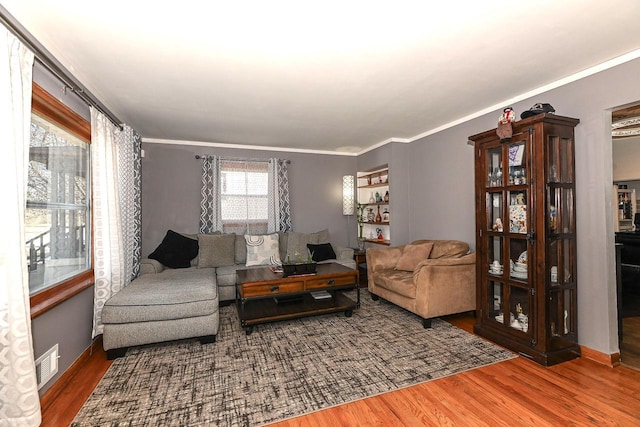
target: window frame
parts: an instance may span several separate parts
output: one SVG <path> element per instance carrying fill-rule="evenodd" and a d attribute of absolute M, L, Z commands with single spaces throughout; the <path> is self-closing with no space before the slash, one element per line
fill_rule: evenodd
<path fill-rule="evenodd" d="M 237 160 L 221 159 L 220 170 L 221 175 L 226 171 L 248 173 L 255 173 L 266 174 L 267 184 L 267 192 L 265 195 L 259 194 L 247 194 L 246 190 L 244 194 L 236 193 L 224 193 L 222 187 L 222 182 L 219 195 L 221 201 L 226 196 L 233 196 L 242 197 L 245 201 L 252 198 L 259 199 L 266 198 L 267 204 L 269 200 L 269 173 L 268 160 L 241 159 Z M 221 222 L 224 227 L 236 228 L 249 224 L 266 228 L 268 225 L 268 207 L 267 209 L 267 218 L 246 218 L 241 220 L 235 219 L 226 219 L 221 216 Z M 237 166 L 242 165 L 243 169 Z"/>
<path fill-rule="evenodd" d="M 32 88 L 32 112 L 46 119 L 81 139 L 91 145 L 91 123 L 72 110 L 34 82 Z M 35 318 L 94 285 L 93 256 L 93 225 L 88 237 L 91 242 L 91 267 L 75 275 L 30 296 L 31 318 Z M 90 201 L 89 208 L 91 217 L 93 217 L 92 205 Z"/>

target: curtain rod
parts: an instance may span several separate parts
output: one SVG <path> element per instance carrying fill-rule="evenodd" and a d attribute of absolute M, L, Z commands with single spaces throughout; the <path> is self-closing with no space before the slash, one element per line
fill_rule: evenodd
<path fill-rule="evenodd" d="M 239 161 L 267 161 L 270 159 L 250 158 L 245 158 L 225 157 L 221 157 L 222 160 Z M 194 159 L 200 159 L 208 157 L 211 157 L 211 155 L 200 155 L 196 154 Z M 291 160 L 285 160 L 286 164 L 291 164 Z"/>
<path fill-rule="evenodd" d="M 75 78 L 37 39 L 8 12 L 6 8 L 0 5 L 0 21 L 7 29 L 33 52 L 36 60 L 41 64 L 66 86 L 72 91 L 77 94 L 80 99 L 88 105 L 94 107 L 104 114 L 117 126 L 122 128 L 122 122 Z"/>

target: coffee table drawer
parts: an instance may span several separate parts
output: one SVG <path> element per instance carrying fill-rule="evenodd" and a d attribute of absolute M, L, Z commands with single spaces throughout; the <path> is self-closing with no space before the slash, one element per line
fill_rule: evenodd
<path fill-rule="evenodd" d="M 335 278 L 314 279 L 309 279 L 306 281 L 307 285 L 306 290 L 323 288 L 335 286 L 351 285 L 355 284 L 355 276 L 348 275 L 350 276 L 334 277 Z"/>
<path fill-rule="evenodd" d="M 304 291 L 304 281 L 295 282 L 291 282 L 276 284 L 243 285 L 242 288 L 243 297 L 263 296 L 270 295 L 275 295 L 283 293 L 296 292 L 300 292 Z"/>

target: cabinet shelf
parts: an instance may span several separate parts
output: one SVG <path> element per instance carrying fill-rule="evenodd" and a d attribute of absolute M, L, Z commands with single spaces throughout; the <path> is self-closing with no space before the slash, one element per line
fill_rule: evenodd
<path fill-rule="evenodd" d="M 372 203 L 361 203 L 362 206 L 388 206 L 389 204 L 389 202 L 376 202 Z"/>
<path fill-rule="evenodd" d="M 370 243 L 382 245 L 390 246 L 390 241 L 385 239 L 382 240 L 378 239 L 363 239 L 365 242 Z"/>
<path fill-rule="evenodd" d="M 361 185 L 357 187 L 360 189 L 365 189 L 374 188 L 385 187 L 389 186 L 389 182 L 387 181 L 384 183 L 373 184 Z"/>
<path fill-rule="evenodd" d="M 379 225 L 390 225 L 390 222 L 386 221 L 377 222 L 373 221 L 358 221 L 359 224 Z"/>

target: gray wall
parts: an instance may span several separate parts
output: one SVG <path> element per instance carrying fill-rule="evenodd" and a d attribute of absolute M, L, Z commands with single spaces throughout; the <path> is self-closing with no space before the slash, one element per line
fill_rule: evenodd
<path fill-rule="evenodd" d="M 636 77 L 640 74 L 640 60 L 635 60 L 512 105 L 518 114 L 537 102 L 550 102 L 555 108 L 557 114 L 579 118 L 581 122 L 576 129 L 576 190 L 578 241 L 578 307 L 580 344 L 608 354 L 618 352 L 613 225 L 611 116 L 610 111 L 616 107 L 640 100 L 640 85 Z M 469 136 L 495 127 L 501 111 L 496 111 L 409 144 L 408 174 L 410 222 L 394 224 L 393 234 L 399 233 L 398 227 L 408 227 L 409 241 L 421 238 L 455 238 L 475 244 L 474 191 L 474 160 L 472 147 L 466 144 Z M 390 147 L 384 146 L 358 159 L 358 164 L 371 163 L 390 155 Z M 393 173 L 391 179 L 398 180 L 398 173 Z"/>
<path fill-rule="evenodd" d="M 145 156 L 142 160 L 142 253 L 144 257 L 154 250 L 161 241 L 168 229 L 181 232 L 197 233 L 199 227 L 201 178 L 201 160 L 194 159 L 196 154 L 213 154 L 230 157 L 261 158 L 277 157 L 292 160 L 289 166 L 290 196 L 293 230 L 311 233 L 328 227 L 332 244 L 356 246 L 356 230 L 355 215 L 348 218 L 342 214 L 342 176 L 356 173 L 356 157 L 286 152 L 215 148 L 193 145 L 162 144 L 143 142 Z M 349 225 L 350 237 L 346 236 Z"/>
<path fill-rule="evenodd" d="M 59 372 L 38 392 L 42 396 L 91 344 L 91 337 L 93 317 L 93 286 L 66 301 L 32 320 L 32 330 L 34 353 L 36 359 L 56 344 L 58 344 L 59 355 L 58 364 Z"/>

